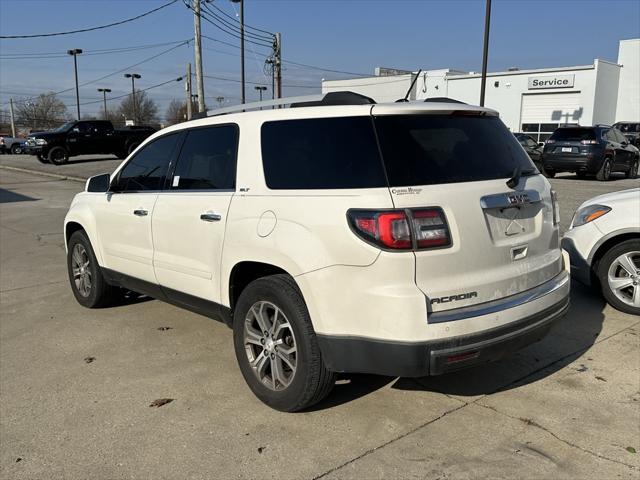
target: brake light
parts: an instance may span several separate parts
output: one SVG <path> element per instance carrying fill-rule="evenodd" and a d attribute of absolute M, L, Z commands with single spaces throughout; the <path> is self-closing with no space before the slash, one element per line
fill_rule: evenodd
<path fill-rule="evenodd" d="M 598 141 L 593 139 L 591 140 L 581 140 L 581 144 L 586 145 L 594 144 L 598 144 Z"/>
<path fill-rule="evenodd" d="M 552 144 L 556 142 L 556 141 L 552 139 L 549 139 L 547 140 L 546 141 L 547 144 Z"/>
<path fill-rule="evenodd" d="M 386 249 L 399 250 L 425 249 L 446 247 L 451 245 L 451 239 L 444 213 L 440 208 L 424 208 L 426 209 L 378 211 L 374 210 L 349 210 L 348 215 L 348 220 L 354 232 L 361 238 L 367 242 Z"/>

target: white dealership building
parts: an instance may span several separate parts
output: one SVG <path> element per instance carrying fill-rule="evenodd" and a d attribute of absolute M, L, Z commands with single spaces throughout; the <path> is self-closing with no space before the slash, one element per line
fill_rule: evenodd
<path fill-rule="evenodd" d="M 595 59 L 593 64 L 560 68 L 524 69 L 513 68 L 503 72 L 487 73 L 485 105 L 498 111 L 505 124 L 514 132 L 526 131 L 539 141 L 545 140 L 559 125 L 566 124 L 590 125 L 597 124 L 612 124 L 618 121 L 640 121 L 640 39 L 620 40 L 617 62 Z M 409 94 L 409 100 L 420 100 L 436 97 L 446 97 L 472 104 L 479 104 L 481 76 L 478 72 L 466 72 L 452 69 L 422 70 Z M 344 80 L 322 81 L 322 93 L 349 90 L 371 97 L 378 102 L 391 102 L 404 97 L 418 73 L 376 67 L 376 76 Z"/>

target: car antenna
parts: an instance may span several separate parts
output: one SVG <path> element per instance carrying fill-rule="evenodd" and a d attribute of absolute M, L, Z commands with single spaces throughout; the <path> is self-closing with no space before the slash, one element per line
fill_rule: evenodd
<path fill-rule="evenodd" d="M 518 184 L 521 176 L 522 170 L 520 166 L 518 165 L 514 170 L 514 171 L 511 178 L 506 182 L 506 184 L 509 188 L 514 189 Z"/>
<path fill-rule="evenodd" d="M 401 99 L 396 100 L 396 103 L 407 102 L 409 101 L 408 98 L 412 90 L 422 71 L 422 69 L 419 69 L 409 88 L 406 93 L 405 97 Z"/>

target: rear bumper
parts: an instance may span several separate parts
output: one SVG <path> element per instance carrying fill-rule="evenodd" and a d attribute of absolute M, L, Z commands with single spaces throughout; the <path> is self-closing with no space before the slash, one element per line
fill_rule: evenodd
<path fill-rule="evenodd" d="M 325 364 L 330 370 L 338 372 L 369 373 L 393 376 L 414 377 L 443 374 L 499 359 L 543 338 L 555 322 L 561 319 L 569 308 L 568 276 L 564 271 L 561 276 L 563 294 L 557 302 L 541 310 L 500 326 L 479 331 L 471 334 L 456 336 L 425 342 L 399 342 L 357 337 L 318 335 L 318 340 Z"/>
<path fill-rule="evenodd" d="M 596 174 L 601 166 L 602 161 L 598 156 L 576 155 L 545 154 L 542 159 L 542 163 L 545 169 L 556 171 L 581 172 Z"/>

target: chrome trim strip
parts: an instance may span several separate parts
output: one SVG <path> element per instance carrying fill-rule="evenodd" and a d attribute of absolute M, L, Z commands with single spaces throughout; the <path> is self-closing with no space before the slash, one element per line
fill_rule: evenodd
<path fill-rule="evenodd" d="M 538 286 L 520 293 L 496 300 L 466 307 L 438 312 L 433 312 L 428 314 L 427 319 L 427 323 L 438 323 L 447 322 L 465 319 L 473 317 L 477 317 L 516 307 L 543 297 L 565 286 L 569 281 L 569 273 L 565 270 L 552 279 Z"/>
<path fill-rule="evenodd" d="M 518 192 L 508 192 L 484 196 L 480 200 L 481 207 L 484 209 L 495 208 L 502 208 L 513 207 L 526 204 L 537 203 L 541 201 L 541 197 L 539 192 L 535 190 L 525 190 Z"/>

